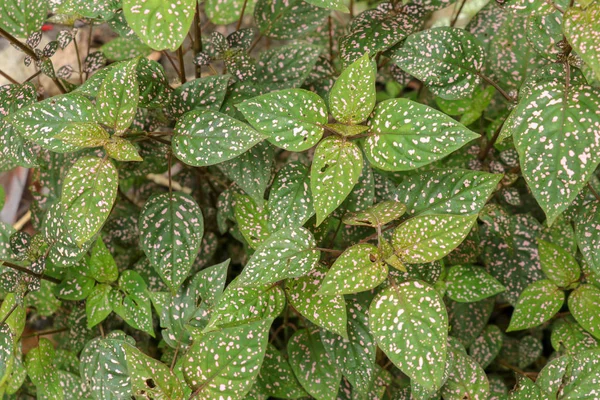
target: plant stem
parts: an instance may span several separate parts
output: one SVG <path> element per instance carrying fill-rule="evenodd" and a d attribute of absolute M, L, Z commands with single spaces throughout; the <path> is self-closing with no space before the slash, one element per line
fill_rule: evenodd
<path fill-rule="evenodd" d="M 328 25 L 329 45 L 329 51 L 330 61 L 333 65 L 333 58 L 334 60 L 333 51 L 333 27 L 331 15 L 329 15 L 328 18 Z"/>
<path fill-rule="evenodd" d="M 80 84 L 83 84 L 83 75 L 82 64 L 79 50 L 76 38 L 74 35 L 73 40 L 74 46 L 78 63 L 79 73 Z"/>
<path fill-rule="evenodd" d="M 61 283 L 61 280 L 42 274 L 37 274 L 34 272 L 26 268 L 12 263 L 7 261 L 1 260 L 0 259 L 0 264 L 1 266 L 5 266 L 10 268 L 24 273 L 34 277 L 54 283 L 59 284 Z"/>
<path fill-rule="evenodd" d="M 462 11 L 465 4 L 466 4 L 467 0 L 462 0 L 458 10 L 455 15 L 454 15 L 450 25 L 452 27 L 454 27 L 456 23 L 458 18 Z"/>
<path fill-rule="evenodd" d="M 589 183 L 587 184 L 590 190 L 595 197 L 597 201 L 600 201 L 600 195 L 594 188 L 591 184 L 591 183 L 587 182 Z"/>
<path fill-rule="evenodd" d="M 244 15 L 247 4 L 247 0 L 244 0 L 243 6 L 241 11 L 239 19 L 236 26 L 236 31 L 238 31 L 240 29 Z"/>
<path fill-rule="evenodd" d="M 162 53 L 168 60 L 176 72 L 178 76 L 181 76 L 181 74 L 178 67 L 176 65 L 172 59 L 166 51 L 162 51 Z"/>
<path fill-rule="evenodd" d="M 484 161 L 493 147 L 497 140 L 504 124 L 504 120 L 498 128 L 497 128 L 492 137 L 487 143 L 485 147 L 481 149 L 480 154 L 479 152 L 478 158 L 480 161 Z"/>
<path fill-rule="evenodd" d="M 195 39 L 193 45 L 194 55 L 196 55 L 202 51 L 202 39 L 201 35 L 200 14 L 199 5 L 196 1 L 196 10 L 194 19 L 195 33 Z M 200 79 L 201 75 L 201 66 L 195 66 L 195 77 Z"/>
<path fill-rule="evenodd" d="M 41 74 L 41 70 L 39 70 L 36 72 L 24 81 L 24 83 L 31 81 L 33 79 Z"/>
<path fill-rule="evenodd" d="M 507 101 L 511 102 L 515 102 L 517 100 L 516 99 L 512 97 L 494 81 L 492 79 L 481 73 L 478 73 L 478 77 L 479 76 L 487 83 L 494 87 Z"/>
<path fill-rule="evenodd" d="M 31 334 L 22 336 L 21 338 L 27 338 L 43 336 L 67 331 L 69 330 L 68 326 L 63 328 L 42 331 L 41 331 Z"/>
<path fill-rule="evenodd" d="M 339 250 L 323 248 L 319 247 L 315 247 L 314 249 L 320 251 L 333 254 L 338 256 L 342 254 L 343 252 Z"/>
<path fill-rule="evenodd" d="M 15 303 L 8 312 L 2 320 L 1 322 L 0 320 L 0 326 L 4 325 L 4 324 L 11 315 L 16 309 L 19 305 L 19 304 L 15 302 Z"/>
<path fill-rule="evenodd" d="M 0 76 L 2 76 L 10 82 L 14 84 L 19 85 L 19 82 L 17 81 L 9 75 L 4 72 L 1 69 L 0 72 Z"/>
<path fill-rule="evenodd" d="M 180 46 L 177 50 L 177 54 L 179 62 L 180 70 L 179 72 L 180 80 L 182 84 L 186 83 L 185 65 L 184 63 L 182 46 Z"/>
<path fill-rule="evenodd" d="M 263 37 L 262 34 L 259 34 L 258 36 L 250 47 L 248 51 L 249 54 Z"/>

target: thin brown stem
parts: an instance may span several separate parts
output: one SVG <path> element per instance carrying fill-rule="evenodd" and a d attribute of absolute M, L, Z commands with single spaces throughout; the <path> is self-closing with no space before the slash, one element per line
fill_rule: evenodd
<path fill-rule="evenodd" d="M 468 0 L 462 0 L 458 9 L 458 10 L 455 15 L 454 15 L 450 25 L 452 27 L 454 27 L 458 19 L 458 18 L 462 11 L 467 1 Z"/>
<path fill-rule="evenodd" d="M 178 341 L 177 347 L 176 347 L 172 362 L 171 363 L 170 367 L 170 371 L 173 372 L 176 362 L 180 348 L 180 344 Z"/>
<path fill-rule="evenodd" d="M 61 280 L 42 274 L 38 274 L 26 268 L 12 263 L 7 261 L 1 260 L 0 261 L 0 265 L 5 266 L 10 268 L 24 273 L 34 277 L 54 283 L 59 284 L 61 283 Z"/>
<path fill-rule="evenodd" d="M 478 77 L 479 76 L 486 82 L 495 88 L 507 101 L 511 102 L 515 102 L 516 99 L 511 96 L 494 81 L 490 78 L 486 76 L 481 73 L 478 73 Z"/>
<path fill-rule="evenodd" d="M 332 18 L 330 14 L 328 17 L 328 26 L 329 46 L 329 51 L 330 61 L 332 64 L 334 59 L 333 50 L 333 27 Z"/>
<path fill-rule="evenodd" d="M 168 179 L 169 193 L 171 196 L 172 192 L 172 153 L 173 152 L 169 151 L 168 156 Z"/>
<path fill-rule="evenodd" d="M 6 38 L 11 43 L 19 48 L 26 54 L 33 59 L 39 62 L 39 58 L 36 54 L 30 47 L 25 44 L 0 27 L 0 36 L 2 36 Z"/>
<path fill-rule="evenodd" d="M 484 161 L 495 144 L 498 138 L 504 124 L 504 120 L 498 128 L 497 128 L 492 137 L 487 143 L 485 147 L 481 149 L 480 154 L 479 152 L 478 158 L 480 161 Z"/>
<path fill-rule="evenodd" d="M 588 182 L 588 187 L 598 202 L 599 200 L 600 202 L 600 195 L 594 188 L 591 184 L 591 183 Z"/>
<path fill-rule="evenodd" d="M 36 72 L 24 81 L 24 83 L 28 82 L 35 78 L 41 74 L 41 70 L 39 70 Z"/>
<path fill-rule="evenodd" d="M 258 43 L 263 37 L 262 33 L 261 35 L 260 33 L 258 36 L 252 44 L 249 49 L 248 52 L 249 53 L 253 50 Z"/>
<path fill-rule="evenodd" d="M 236 30 L 237 32 L 240 28 L 242 23 L 246 8 L 247 4 L 247 0 L 244 0 L 244 1 L 240 15 L 239 19 L 236 26 Z"/>
<path fill-rule="evenodd" d="M 196 10 L 194 20 L 194 25 L 195 39 L 193 43 L 194 56 L 195 56 L 202 51 L 202 39 L 201 34 L 200 13 L 199 4 L 200 3 L 196 2 Z M 200 79 L 201 75 L 201 66 L 195 66 L 195 77 Z"/>
<path fill-rule="evenodd" d="M 314 249 L 320 251 L 336 255 L 337 256 L 341 255 L 343 252 L 339 250 L 323 248 L 319 247 L 315 247 Z"/>
<path fill-rule="evenodd" d="M 13 78 L 9 75 L 4 72 L 5 71 L 0 70 L 0 76 L 2 76 L 10 82 L 14 84 L 19 85 L 19 82 Z"/>
<path fill-rule="evenodd" d="M 186 83 L 186 77 L 184 60 L 183 55 L 183 49 L 181 45 L 177 50 L 177 54 L 179 62 L 180 71 L 179 72 L 180 80 L 182 84 Z"/>
<path fill-rule="evenodd" d="M 171 65 L 174 69 L 178 76 L 181 76 L 181 74 L 178 67 L 176 65 L 170 56 L 166 51 L 162 51 L 162 53 L 167 59 Z"/>
<path fill-rule="evenodd" d="M 74 35 L 73 40 L 74 46 L 76 54 L 78 64 L 79 72 L 79 76 L 80 84 L 83 84 L 83 76 L 82 63 L 80 55 L 79 49 L 76 38 Z"/>
<path fill-rule="evenodd" d="M 0 322 L 0 326 L 4 325 L 4 324 L 16 309 L 19 305 L 16 301 L 15 303 L 4 317 Z"/>
<path fill-rule="evenodd" d="M 55 334 L 69 331 L 69 327 L 63 327 L 65 328 L 60 328 L 56 329 L 48 330 L 41 331 L 26 335 L 22 336 L 21 338 L 27 338 L 36 337 Z"/>

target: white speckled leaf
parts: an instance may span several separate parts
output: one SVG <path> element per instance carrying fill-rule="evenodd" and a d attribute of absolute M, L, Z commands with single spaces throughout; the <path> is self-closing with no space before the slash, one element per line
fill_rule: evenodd
<path fill-rule="evenodd" d="M 304 276 L 294 279 L 288 279 L 285 286 L 286 296 L 291 304 L 297 311 L 314 324 L 337 334 L 343 337 L 347 337 L 347 318 L 345 301 L 343 296 L 335 294 L 331 295 L 324 295 L 319 293 L 319 288 L 325 276 L 326 268 L 321 265 L 317 265 L 314 269 Z"/>
<path fill-rule="evenodd" d="M 301 86 L 308 77 L 315 66 L 322 51 L 318 46 L 301 43 L 296 43 L 283 46 L 262 52 L 258 62 L 256 76 L 260 77 L 260 84 L 264 87 L 265 91 L 272 91 Z"/>
<path fill-rule="evenodd" d="M 123 12 L 128 24 L 143 42 L 155 50 L 163 50 L 168 49 L 175 51 L 183 42 L 192 22 L 194 16 L 196 4 L 196 0 L 178 0 L 174 1 L 152 0 L 123 0 Z"/>
<path fill-rule="evenodd" d="M 269 221 L 273 231 L 277 231 L 285 226 L 291 228 L 304 225 L 315 213 L 313 203 L 312 193 L 310 187 L 310 181 L 309 168 L 298 162 L 291 162 L 283 166 L 276 176 L 269 194 L 269 199 L 267 207 L 269 211 Z"/>
<path fill-rule="evenodd" d="M 118 285 L 118 290 L 111 290 L 108 295 L 110 304 L 114 312 L 122 318 L 129 325 L 135 329 L 148 333 L 150 336 L 155 337 L 153 326 L 151 303 L 148 289 L 145 280 L 136 272 L 132 270 L 125 270 L 119 278 Z"/>
<path fill-rule="evenodd" d="M 539 239 L 538 242 L 538 251 L 542 270 L 548 279 L 560 287 L 567 288 L 578 283 L 581 271 L 578 263 L 574 256 L 556 244 Z"/>
<path fill-rule="evenodd" d="M 317 218 L 317 226 L 344 201 L 356 184 L 361 174 L 363 163 L 362 153 L 356 144 L 338 137 L 330 136 L 319 143 L 315 152 L 311 172 L 311 186 Z"/>
<path fill-rule="evenodd" d="M 109 135 L 103 127 L 98 124 L 93 122 L 86 123 L 70 124 L 63 128 L 59 133 L 54 136 L 55 139 L 59 139 L 68 145 L 70 145 L 77 149 L 81 149 L 91 147 L 95 147 L 104 146 L 109 140 Z"/>
<path fill-rule="evenodd" d="M 117 136 L 112 136 L 110 140 L 104 145 L 104 148 L 110 157 L 118 161 L 128 162 L 129 161 L 143 161 L 142 157 L 139 154 L 138 150 L 134 144 L 130 141 Z"/>
<path fill-rule="evenodd" d="M 446 293 L 452 300 L 460 302 L 475 302 L 495 295 L 504 291 L 505 289 L 503 285 L 490 275 L 481 267 L 470 265 L 457 265 L 450 268 L 446 278 Z"/>
<path fill-rule="evenodd" d="M 323 23 L 324 18 L 329 14 L 328 10 L 316 6 L 302 0 L 258 0 L 254 10 L 254 19 L 262 35 L 276 39 L 296 39 L 314 30 Z"/>
<path fill-rule="evenodd" d="M 391 200 L 385 200 L 364 210 L 344 215 L 343 219 L 343 223 L 350 225 L 380 227 L 400 218 L 406 211 L 406 206 L 402 203 Z"/>
<path fill-rule="evenodd" d="M 309 0 L 306 2 L 314 5 L 318 7 L 325 8 L 331 10 L 336 10 L 346 13 L 350 12 L 348 8 L 345 4 L 345 0 Z"/>
<path fill-rule="evenodd" d="M 304 390 L 296 378 L 288 361 L 276 347 L 270 344 L 267 347 L 264 360 L 260 371 L 258 377 L 256 385 L 258 385 L 265 391 L 267 395 L 279 398 L 297 398 L 309 395 Z"/>
<path fill-rule="evenodd" d="M 428 390 L 436 390 L 442 386 L 447 355 L 448 318 L 444 304 L 437 291 L 422 281 L 408 281 L 396 285 L 394 284 L 380 292 L 372 301 L 369 311 L 369 326 L 379 346 L 393 363 L 415 383 Z"/>
<path fill-rule="evenodd" d="M 25 362 L 28 375 L 36 387 L 39 395 L 44 395 L 51 399 L 61 399 L 64 395 L 63 388 L 61 384 L 57 369 L 54 366 L 55 349 L 51 341 L 46 338 L 39 338 L 39 345 L 28 352 Z"/>
<path fill-rule="evenodd" d="M 128 370 L 131 381 L 133 394 L 136 396 L 141 396 L 159 399 L 172 400 L 183 399 L 183 385 L 172 371 L 170 371 L 168 366 L 153 358 L 143 353 L 134 346 L 123 342 L 122 347 L 124 351 Z"/>
<path fill-rule="evenodd" d="M 255 1 L 235 0 L 205 0 L 204 10 L 210 21 L 217 25 L 227 25 L 238 20 L 240 18 L 240 14 L 245 5 L 246 8 L 245 13 L 250 14 L 254 7 Z"/>
<path fill-rule="evenodd" d="M 445 99 L 458 99 L 470 96 L 481 81 L 479 74 L 484 66 L 485 58 L 484 48 L 476 37 L 463 29 L 448 27 L 439 27 L 422 31 L 409 36 L 402 47 L 393 53 L 392 60 L 405 71 L 423 81 L 432 92 Z"/>
<path fill-rule="evenodd" d="M 335 400 L 337 395 L 341 377 L 341 372 L 334 363 L 324 347 L 319 334 L 318 330 L 301 329 L 295 332 L 289 341 L 288 348 L 289 362 L 298 380 L 306 391 L 317 400 Z"/>
<path fill-rule="evenodd" d="M 327 123 L 328 117 L 326 106 L 324 102 L 317 94 L 301 89 L 287 89 L 252 98 L 236 105 L 239 110 L 255 129 L 268 136 L 271 143 L 281 148 L 292 151 L 303 151 L 309 149 L 319 142 L 323 133 L 323 125 Z"/>
<path fill-rule="evenodd" d="M 474 341 L 469 348 L 469 354 L 482 368 L 486 369 L 496 357 L 497 357 L 501 350 L 503 342 L 503 333 L 497 325 L 488 325 L 482 333 Z"/>
<path fill-rule="evenodd" d="M 489 383 L 484 370 L 476 361 L 461 351 L 450 347 L 448 352 L 449 362 L 452 366 L 449 372 L 448 378 L 441 390 L 444 400 L 461 400 L 465 399 L 478 400 L 487 400 L 490 393 Z"/>
<path fill-rule="evenodd" d="M 112 306 L 109 300 L 112 289 L 110 285 L 106 284 L 97 284 L 86 299 L 86 310 L 87 324 L 88 330 L 107 318 L 112 311 Z"/>
<path fill-rule="evenodd" d="M 369 54 L 365 54 L 345 69 L 336 80 L 329 94 L 329 106 L 332 116 L 339 122 L 347 124 L 358 124 L 365 121 L 375 106 L 375 80 L 377 67 L 375 61 L 370 59 Z"/>
<path fill-rule="evenodd" d="M 189 81 L 175 89 L 171 95 L 171 101 L 167 111 L 173 118 L 177 118 L 193 110 L 206 111 L 204 110 L 219 111 L 227 92 L 227 87 L 231 77 L 230 75 L 216 75 L 199 78 Z"/>
<path fill-rule="evenodd" d="M 246 195 L 234 194 L 235 202 L 233 208 L 235 219 L 238 225 L 239 230 L 243 237 L 251 248 L 256 249 L 270 236 L 272 232 L 269 227 L 268 210 L 264 207 L 259 207 L 253 199 Z"/>
<path fill-rule="evenodd" d="M 373 134 L 364 139 L 363 148 L 370 163 L 380 169 L 394 171 L 403 171 L 415 169 L 431 163 L 445 157 L 472 140 L 480 136 L 445 114 L 425 105 L 406 99 L 391 99 L 378 104 L 373 115 L 369 120 L 369 125 Z"/>
<path fill-rule="evenodd" d="M 566 88 L 564 75 L 558 73 L 545 80 L 534 82 L 528 87 L 528 95 L 522 98 L 505 123 L 501 133 L 502 138 L 512 135 L 518 153 L 523 174 L 533 195 L 546 214 L 549 226 L 569 206 L 587 182 L 600 161 L 599 151 L 600 133 L 600 90 L 581 83 L 581 77 L 576 81 L 572 77 L 570 87 Z"/>
<path fill-rule="evenodd" d="M 565 299 L 565 294 L 550 280 L 543 279 L 530 284 L 521 294 L 513 312 L 507 332 L 535 327 L 543 323 L 551 318 L 559 311 L 563 304 Z"/>
<path fill-rule="evenodd" d="M 49 150 L 60 153 L 75 151 L 78 147 L 67 144 L 54 137 L 66 128 L 75 129 L 86 126 L 85 124 L 94 122 L 95 114 L 93 104 L 86 97 L 74 94 L 56 96 L 33 104 L 5 118 L 25 139 L 30 140 Z"/>
<path fill-rule="evenodd" d="M 2 324 L 0 327 L 0 382 L 4 384 L 4 383 L 11 373 L 15 362 L 14 356 L 15 350 L 15 340 L 10 329 L 8 325 Z"/>
<path fill-rule="evenodd" d="M 40 30 L 47 16 L 47 5 L 46 1 L 32 0 L 3 0 L 0 4 L 0 26 L 15 37 L 24 38 Z"/>
<path fill-rule="evenodd" d="M 376 287 L 387 278 L 388 269 L 385 263 L 381 260 L 378 248 L 370 244 L 364 243 L 351 246 L 338 257 L 327 273 L 317 294 L 326 295 L 350 294 L 368 290 Z"/>
<path fill-rule="evenodd" d="M 467 216 L 448 214 L 444 215 L 426 215 L 413 217 L 402 224 L 394 230 L 392 242 L 395 254 L 407 263 L 424 263 L 441 259 L 457 247 L 468 234 L 476 220 L 477 216 Z"/>
<path fill-rule="evenodd" d="M 596 79 L 600 79 L 600 4 L 596 3 L 591 3 L 588 7 L 584 9 L 580 7 L 569 7 L 564 15 L 563 22 L 563 29 L 565 36 L 573 48 L 578 54 L 594 72 Z"/>
<path fill-rule="evenodd" d="M 395 192 L 395 199 L 405 204 L 407 208 L 407 213 L 411 215 L 428 214 L 441 214 L 445 213 L 470 215 L 479 213 L 502 178 L 502 174 L 491 174 L 486 172 L 458 169 L 438 169 L 410 175 L 402 180 Z"/>
<path fill-rule="evenodd" d="M 175 155 L 186 164 L 194 166 L 206 166 L 216 164 L 237 157 L 264 139 L 264 136 L 247 125 L 237 120 L 219 112 L 207 111 L 193 111 L 184 115 L 177 123 L 172 141 L 172 148 Z"/>
<path fill-rule="evenodd" d="M 446 300 L 449 319 L 450 335 L 458 340 L 466 347 L 470 346 L 483 331 L 493 311 L 495 302 L 494 298 L 488 298 L 478 302 L 468 303 L 463 303 L 455 302 L 450 299 Z"/>
<path fill-rule="evenodd" d="M 566 352 L 572 354 L 576 353 L 583 350 L 599 347 L 600 340 L 597 340 L 580 326 L 572 316 L 568 316 L 564 318 L 557 319 L 552 326 L 551 339 L 551 344 L 555 351 L 562 353 Z"/>
<path fill-rule="evenodd" d="M 138 63 L 138 58 L 134 60 L 120 63 L 108 71 L 101 85 L 96 98 L 96 105 L 97 121 L 106 125 L 118 132 L 124 132 L 131 124 L 135 116 L 139 100 L 139 90 L 136 70 Z"/>
<path fill-rule="evenodd" d="M 118 173 L 113 163 L 109 160 L 93 157 L 83 157 L 72 166 L 63 182 L 61 202 L 64 208 L 64 220 L 65 228 L 76 243 L 80 247 L 98 232 L 106 220 L 115 201 L 118 187 Z"/>
<path fill-rule="evenodd" d="M 576 320 L 581 326 L 595 337 L 595 338 L 600 339 L 600 317 L 599 313 L 600 307 L 600 289 L 590 284 L 584 284 L 579 287 L 569 295 L 568 303 L 569 309 Z"/>
<path fill-rule="evenodd" d="M 174 293 L 187 277 L 200 248 L 204 229 L 203 216 L 200 208 L 191 196 L 179 192 L 155 194 L 147 201 L 142 210 L 139 220 L 140 244 L 155 270 Z"/>
<path fill-rule="evenodd" d="M 531 379 L 521 374 L 517 374 L 517 384 L 514 389 L 510 393 L 507 400 L 541 400 L 543 399 L 541 390 Z"/>
<path fill-rule="evenodd" d="M 290 230 L 284 229 L 273 234 L 258 247 L 241 273 L 237 281 L 238 286 L 255 286 L 273 283 L 283 279 L 302 276 L 312 269 L 318 262 L 320 254 L 315 248 L 316 244 L 314 237 L 307 229 L 301 227 Z"/>
<path fill-rule="evenodd" d="M 548 362 L 541 370 L 538 375 L 536 381 L 536 385 L 538 385 L 544 394 L 549 395 L 549 398 L 557 398 L 558 393 L 562 386 L 563 380 L 571 363 L 571 357 L 567 355 L 565 356 L 557 357 Z"/>
<path fill-rule="evenodd" d="M 579 250 L 580 250 L 587 265 L 596 275 L 600 276 L 600 245 L 600 204 L 596 203 L 591 203 L 586 208 L 581 211 L 575 220 L 575 236 Z"/>
<path fill-rule="evenodd" d="M 588 399 L 593 399 L 598 397 L 598 383 L 600 380 L 600 365 L 598 361 L 600 358 L 600 349 L 591 349 L 580 353 L 574 356 L 570 368 L 570 375 L 566 381 L 564 386 L 559 393 L 559 398 L 571 400 L 579 399 L 583 400 Z"/>
<path fill-rule="evenodd" d="M 268 334 L 272 319 L 267 319 L 236 327 L 227 328 L 220 331 L 208 333 L 197 338 L 185 356 L 183 363 L 183 374 L 186 382 L 193 389 L 193 398 L 200 400 L 212 400 L 222 398 L 243 399 L 254 383 L 258 374 L 263 361 L 268 340 Z"/>
<path fill-rule="evenodd" d="M 212 313 L 205 332 L 222 328 L 226 328 L 243 325 L 266 319 L 274 319 L 280 314 L 285 305 L 285 295 L 282 289 L 278 286 L 268 285 L 261 287 L 237 287 L 233 285 L 228 287 L 220 297 L 218 302 Z"/>

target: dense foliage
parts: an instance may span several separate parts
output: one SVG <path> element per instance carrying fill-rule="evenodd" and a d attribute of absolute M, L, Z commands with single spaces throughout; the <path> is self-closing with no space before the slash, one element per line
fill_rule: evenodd
<path fill-rule="evenodd" d="M 34 65 L 64 94 L 48 97 L 31 81 L 0 86 L 0 168 L 6 171 L 18 165 L 33 169 L 31 219 L 35 235 L 0 224 L 0 392 L 5 398 L 78 399 L 440 399 L 600 399 L 600 194 L 600 3 L 596 0 L 533 0 L 481 1 L 419 0 L 385 3 L 338 0 L 77 0 L 1 0 L 0 34 L 26 54 L 25 63 Z M 76 29 L 97 29 L 101 25 L 115 34 L 100 50 L 81 55 L 81 64 L 54 69 L 53 56 L 62 49 L 77 45 Z M 172 62 L 180 81 L 169 79 L 162 65 L 147 56 L 156 51 Z M 39 45 L 44 22 L 61 28 L 56 40 Z M 24 336 L 24 328 L 45 316 L 52 325 Z M 33 349 L 21 350 L 27 335 L 35 339 Z"/>

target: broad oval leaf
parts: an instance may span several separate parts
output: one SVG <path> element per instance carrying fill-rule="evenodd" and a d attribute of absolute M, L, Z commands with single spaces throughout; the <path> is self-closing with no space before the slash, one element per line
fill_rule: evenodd
<path fill-rule="evenodd" d="M 415 383 L 428 390 L 436 390 L 442 386 L 447 355 L 448 318 L 444 304 L 436 290 L 425 283 L 420 281 L 409 281 L 398 284 L 394 284 L 383 290 L 373 299 L 369 311 L 369 326 L 379 346 L 393 363 Z"/>
<path fill-rule="evenodd" d="M 542 240 L 538 240 L 538 251 L 542 270 L 547 277 L 559 287 L 568 288 L 578 283 L 581 273 L 579 265 L 574 256 L 556 244 Z"/>
<path fill-rule="evenodd" d="M 447 295 L 454 301 L 463 302 L 475 302 L 495 295 L 504 291 L 504 286 L 480 267 L 469 265 L 458 265 L 450 268 L 446 280 Z"/>
<path fill-rule="evenodd" d="M 579 55 L 593 71 L 598 81 L 600 78 L 600 4 L 596 3 L 591 3 L 587 8 L 577 7 L 569 7 L 565 13 L 563 19 L 563 30 L 566 38 Z"/>
<path fill-rule="evenodd" d="M 482 333 L 474 341 L 469 348 L 469 355 L 485 369 L 497 357 L 501 350 L 503 342 L 503 333 L 499 327 L 495 325 L 488 325 Z"/>
<path fill-rule="evenodd" d="M 413 34 L 406 39 L 403 46 L 392 54 L 392 60 L 405 71 L 423 81 L 432 92 L 445 99 L 458 99 L 470 96 L 481 81 L 479 74 L 484 66 L 485 56 L 484 48 L 476 37 L 463 29 L 448 27 L 438 27 Z"/>
<path fill-rule="evenodd" d="M 123 0 L 123 12 L 128 24 L 142 41 L 154 50 L 163 50 L 168 49 L 175 51 L 183 42 L 192 22 L 194 16 L 196 4 L 196 0 L 179 0 L 175 2 L 159 0 Z"/>
<path fill-rule="evenodd" d="M 548 280 L 539 280 L 528 286 L 521 294 L 513 312 L 507 332 L 512 331 L 530 328 L 540 325 L 555 315 L 563 305 L 565 298 L 564 292 L 557 287 L 554 283 Z"/>
<path fill-rule="evenodd" d="M 355 144 L 338 137 L 330 136 L 319 143 L 315 152 L 311 172 L 311 189 L 313 196 L 318 225 L 344 201 L 356 184 L 361 174 L 363 162 L 361 151 Z"/>
<path fill-rule="evenodd" d="M 118 174 L 116 168 L 110 160 L 93 157 L 83 157 L 77 161 L 69 171 L 63 182 L 61 202 L 64 208 L 64 223 L 66 229 L 79 247 L 90 239 L 99 231 L 109 215 L 116 198 L 118 186 Z"/>
<path fill-rule="evenodd" d="M 273 234 L 259 246 L 240 275 L 236 284 L 240 286 L 255 286 L 273 283 L 283 279 L 302 276 L 312 269 L 318 263 L 320 254 L 315 248 L 316 244 L 314 237 L 307 229 L 301 227 L 289 229 L 285 228 Z"/>
<path fill-rule="evenodd" d="M 579 324 L 596 338 L 600 340 L 600 316 L 598 312 L 600 305 L 600 289 L 590 284 L 584 284 L 579 287 L 569 295 L 568 303 L 570 311 L 575 319 Z"/>
<path fill-rule="evenodd" d="M 196 166 L 204 166 L 213 165 L 237 157 L 264 139 L 264 136 L 247 125 L 227 115 L 212 111 L 192 111 L 184 115 L 177 123 L 172 141 L 173 152 L 180 160 L 189 165 Z"/>
<path fill-rule="evenodd" d="M 456 349 L 450 348 L 449 355 L 451 367 L 449 373 L 448 378 L 441 390 L 444 400 L 482 399 L 488 399 L 490 392 L 489 382 L 483 368 L 473 359 L 461 351 Z"/>
<path fill-rule="evenodd" d="M 364 139 L 363 148 L 370 163 L 380 169 L 392 171 L 405 171 L 414 169 L 427 165 L 448 155 L 479 136 L 452 118 L 428 106 L 406 99 L 391 99 L 378 104 L 373 115 L 369 120 L 371 135 Z"/>
<path fill-rule="evenodd" d="M 131 61 L 119 63 L 108 71 L 98 92 L 96 100 L 96 109 L 99 122 L 103 123 L 119 132 L 124 132 L 131 124 L 135 116 L 139 100 L 139 90 L 136 70 L 138 63 L 137 59 Z"/>
<path fill-rule="evenodd" d="M 329 121 L 325 103 L 317 94 L 301 89 L 286 89 L 279 91 L 273 92 L 244 101 L 236 106 L 255 129 L 268 136 L 271 143 L 287 150 L 300 152 L 309 149 L 318 143 L 323 133 L 323 126 Z"/>
<path fill-rule="evenodd" d="M 254 10 L 254 19 L 262 35 L 276 39 L 295 39 L 317 29 L 322 23 L 324 19 L 329 13 L 326 9 L 318 7 L 302 0 L 292 0 L 288 1 L 280 0 L 258 0 Z"/>
<path fill-rule="evenodd" d="M 161 278 L 174 293 L 187 277 L 200 248 L 204 229 L 202 211 L 191 196 L 178 192 L 153 195 L 146 203 L 139 218 L 140 244 L 151 263 Z"/>
<path fill-rule="evenodd" d="M 477 216 L 467 216 L 448 214 L 444 215 L 426 215 L 413 217 L 396 228 L 393 235 L 392 242 L 394 253 L 402 260 L 409 263 L 425 263 L 441 259 L 457 247 L 468 234 L 476 220 Z"/>

